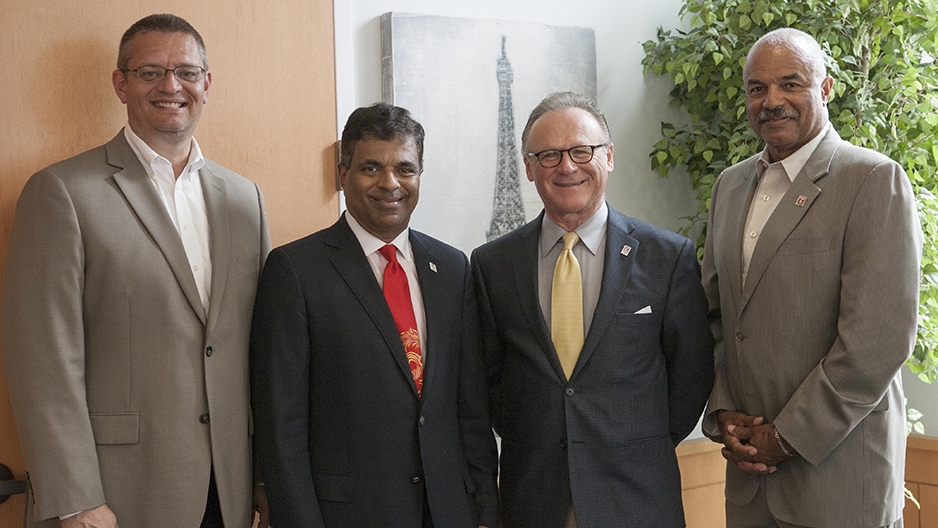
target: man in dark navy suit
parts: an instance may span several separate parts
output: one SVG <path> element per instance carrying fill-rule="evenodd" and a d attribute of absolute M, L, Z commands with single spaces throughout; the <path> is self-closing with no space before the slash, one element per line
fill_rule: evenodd
<path fill-rule="evenodd" d="M 407 110 L 382 103 L 353 111 L 343 132 L 341 161 L 338 170 L 348 209 L 333 226 L 272 251 L 259 283 L 252 334 L 252 398 L 258 455 L 269 498 L 272 525 L 280 527 L 352 527 L 373 526 L 457 528 L 497 525 L 496 451 L 486 403 L 483 361 L 479 346 L 477 316 L 468 260 L 462 252 L 407 227 L 418 200 L 425 131 Z"/>
<path fill-rule="evenodd" d="M 613 147 L 604 117 L 587 97 L 559 92 L 546 97 L 533 111 L 521 136 L 526 171 L 544 203 L 544 212 L 534 221 L 474 251 L 472 263 L 485 349 L 493 422 L 503 441 L 500 477 L 503 527 L 557 528 L 575 526 L 684 527 L 680 479 L 674 446 L 695 428 L 713 381 L 713 344 L 694 246 L 689 240 L 614 211 L 603 199 L 608 173 L 613 170 Z"/>

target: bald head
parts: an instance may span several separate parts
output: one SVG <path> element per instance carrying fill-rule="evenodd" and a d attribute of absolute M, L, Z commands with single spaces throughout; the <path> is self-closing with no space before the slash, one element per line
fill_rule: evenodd
<path fill-rule="evenodd" d="M 744 79 L 747 77 L 747 73 L 750 69 L 753 58 L 759 51 L 767 47 L 782 50 L 794 55 L 808 67 L 814 80 L 821 80 L 827 76 L 826 63 L 826 55 L 817 41 L 810 35 L 802 31 L 792 28 L 781 28 L 772 31 L 761 37 L 752 47 L 747 55 L 746 64 L 744 68 Z"/>

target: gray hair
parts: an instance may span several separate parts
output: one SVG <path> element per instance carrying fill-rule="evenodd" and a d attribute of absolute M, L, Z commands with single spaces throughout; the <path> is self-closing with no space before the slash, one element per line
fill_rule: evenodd
<path fill-rule="evenodd" d="M 599 124 L 604 134 L 604 142 L 611 143 L 611 137 L 605 117 L 592 100 L 580 94 L 572 92 L 558 92 L 547 95 L 532 111 L 523 130 L 521 139 L 523 152 L 528 153 L 528 141 L 531 128 L 536 121 L 545 114 L 553 110 L 569 108 L 581 109 L 589 113 Z"/>

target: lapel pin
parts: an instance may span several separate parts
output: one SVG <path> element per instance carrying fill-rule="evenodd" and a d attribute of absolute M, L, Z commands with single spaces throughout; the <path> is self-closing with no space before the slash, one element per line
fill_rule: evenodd
<path fill-rule="evenodd" d="M 795 203 L 795 205 L 799 207 L 803 207 L 805 205 L 807 198 L 805 195 L 799 195 Z"/>
<path fill-rule="evenodd" d="M 429 267 L 433 272 L 437 272 L 437 267 L 434 262 L 429 262 Z"/>
<path fill-rule="evenodd" d="M 632 247 L 628 245 L 624 245 L 621 251 L 621 254 L 628 257 L 632 249 Z"/>

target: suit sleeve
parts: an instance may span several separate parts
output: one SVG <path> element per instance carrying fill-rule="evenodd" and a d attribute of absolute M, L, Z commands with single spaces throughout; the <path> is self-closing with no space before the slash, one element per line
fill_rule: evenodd
<path fill-rule="evenodd" d="M 902 168 L 888 159 L 878 164 L 866 175 L 856 175 L 864 180 L 852 208 L 844 236 L 838 328 L 838 335 L 826 356 L 801 384 L 774 421 L 778 430 L 807 461 L 814 465 L 819 465 L 878 404 L 912 350 L 916 336 L 922 237 L 911 186 Z"/>
<path fill-rule="evenodd" d="M 310 348 L 305 297 L 294 264 L 284 252 L 276 249 L 269 254 L 259 282 L 253 318 L 250 353 L 251 369 L 251 397 L 255 428 L 255 444 L 259 468 L 264 480 L 270 508 L 271 524 L 277 526 L 320 528 L 324 526 L 316 495 L 310 462 L 309 441 L 309 390 Z"/>
<path fill-rule="evenodd" d="M 720 410 L 737 410 L 725 379 L 725 373 L 721 365 L 724 357 L 723 346 L 724 333 L 720 303 L 720 288 L 714 253 L 713 233 L 711 230 L 706 238 L 702 268 L 702 282 L 708 305 L 708 318 L 712 335 L 714 339 L 714 363 L 715 373 L 713 386 L 704 416 L 702 431 L 710 439 L 717 442 L 722 442 L 722 435 L 716 422 L 715 413 Z M 711 202 L 708 214 L 708 226 L 712 226 L 714 216 L 718 203 L 718 192 L 722 178 L 722 174 L 714 184 L 711 195 Z"/>
<path fill-rule="evenodd" d="M 2 318 L 4 365 L 17 426 L 34 496 L 37 519 L 47 519 L 95 507 L 105 502 L 86 396 L 83 306 L 84 272 L 84 247 L 76 210 L 66 189 L 57 175 L 47 170 L 34 175 L 26 185 L 18 201 L 4 272 Z"/>
<path fill-rule="evenodd" d="M 263 266 L 270 251 L 272 246 L 263 195 L 259 188 L 255 185 L 258 199 L 260 230 L 260 272 L 263 273 Z"/>
<path fill-rule="evenodd" d="M 478 251 L 474 251 L 471 260 L 475 295 L 478 309 L 480 333 L 483 351 L 485 373 L 489 404 L 489 410 L 493 428 L 499 435 L 501 431 L 501 406 L 502 398 L 501 373 L 504 360 L 504 346 L 497 334 L 497 327 L 489 299 Z"/>
<path fill-rule="evenodd" d="M 672 273 L 668 297 L 664 315 L 662 341 L 668 373 L 669 407 L 669 427 L 672 441 L 676 444 L 685 438 L 695 427 L 706 403 L 714 381 L 713 340 L 707 318 L 707 300 L 701 285 L 700 269 L 693 244 L 689 240 L 685 240 Z"/>
<path fill-rule="evenodd" d="M 459 423 L 468 465 L 475 488 L 473 493 L 479 525 L 493 527 L 497 526 L 498 508 L 497 476 L 498 470 L 497 452 L 488 409 L 483 355 L 479 335 L 478 315 L 468 263 L 463 255 L 466 266 L 464 293 L 464 314 L 461 359 L 459 383 Z"/>

